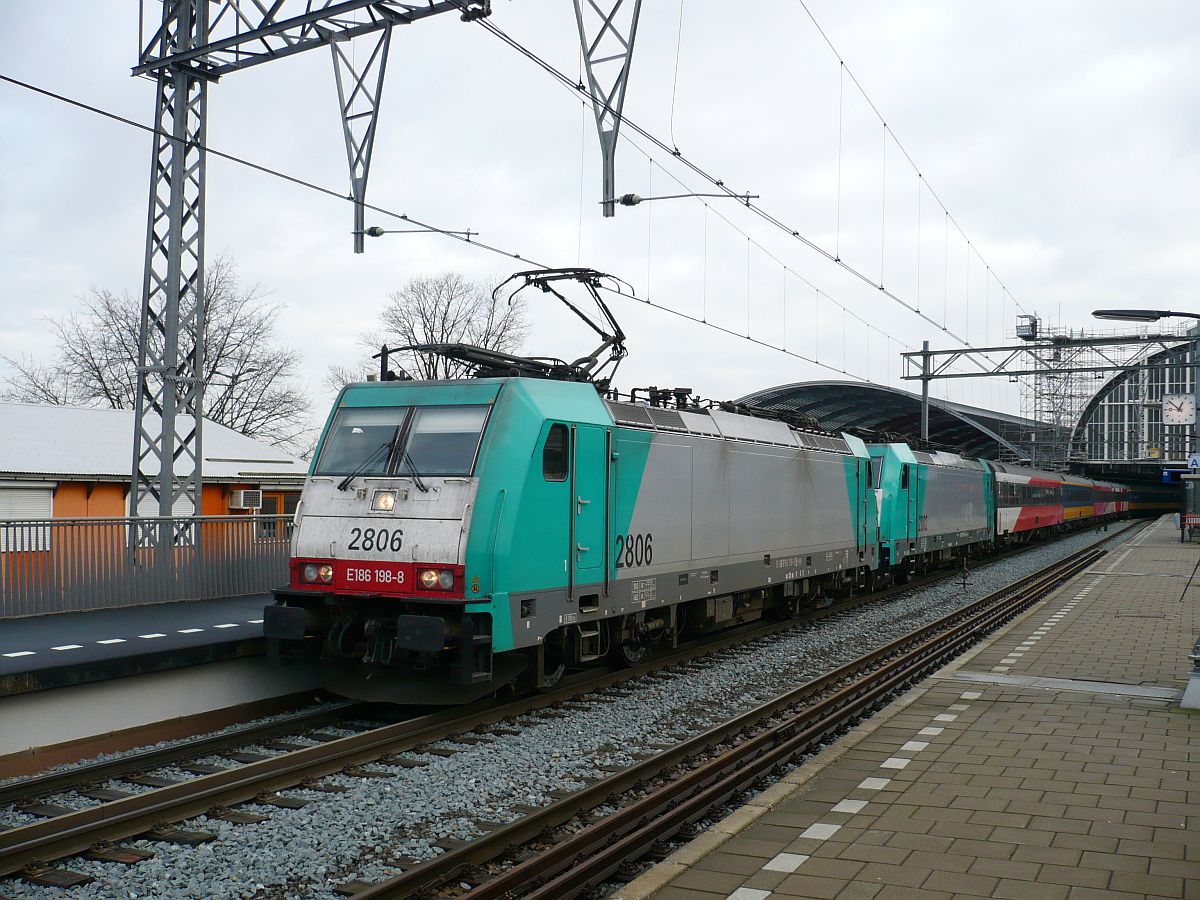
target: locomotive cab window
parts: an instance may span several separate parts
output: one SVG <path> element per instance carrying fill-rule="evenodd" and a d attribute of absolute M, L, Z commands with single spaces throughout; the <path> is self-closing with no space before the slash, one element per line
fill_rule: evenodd
<path fill-rule="evenodd" d="M 487 413 L 487 407 L 480 406 L 465 407 L 421 407 L 414 411 L 410 434 L 406 444 L 407 456 L 421 475 L 471 475 Z M 403 475 L 409 469 L 400 452 L 401 459 L 393 460 L 393 471 Z"/>
<path fill-rule="evenodd" d="M 548 432 L 543 449 L 543 473 L 545 481 L 565 481 L 567 476 L 568 458 L 568 434 L 566 426 L 562 424 L 554 424 Z"/>
<path fill-rule="evenodd" d="M 403 426 L 409 411 L 408 407 L 389 407 L 385 408 L 344 408 L 338 411 L 326 435 L 314 474 L 327 475 L 344 475 L 354 472 L 365 475 L 381 475 L 387 471 L 389 449 L 395 442 L 399 431 Z"/>
<path fill-rule="evenodd" d="M 909 464 L 903 464 L 901 472 L 901 488 L 906 490 L 909 486 L 910 468 Z"/>
<path fill-rule="evenodd" d="M 488 409 L 484 406 L 431 407 L 343 408 L 337 414 L 326 436 L 314 473 L 320 475 L 406 475 L 414 468 L 422 475 L 471 475 Z"/>

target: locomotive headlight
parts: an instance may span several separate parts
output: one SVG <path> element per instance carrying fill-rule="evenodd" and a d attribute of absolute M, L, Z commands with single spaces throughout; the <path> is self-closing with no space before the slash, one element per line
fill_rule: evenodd
<path fill-rule="evenodd" d="M 308 583 L 331 583 L 333 579 L 333 567 L 329 564 L 322 564 L 310 563 L 305 565 L 302 572 L 304 581 Z"/>
<path fill-rule="evenodd" d="M 379 511 L 390 512 L 394 509 L 396 501 L 396 491 L 392 490 L 379 490 L 374 493 L 371 505 L 372 511 Z"/>
<path fill-rule="evenodd" d="M 422 588 L 429 591 L 439 590 L 444 591 L 453 590 L 455 583 L 454 573 L 449 570 L 423 569 L 418 572 L 418 579 Z"/>

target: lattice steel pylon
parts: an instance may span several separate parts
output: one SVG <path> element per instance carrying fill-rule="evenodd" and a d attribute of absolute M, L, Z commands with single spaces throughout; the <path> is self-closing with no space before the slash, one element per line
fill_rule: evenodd
<path fill-rule="evenodd" d="M 138 518 L 148 497 L 154 499 L 158 516 L 200 514 L 203 473 L 202 445 L 205 311 L 204 276 L 205 142 L 208 85 L 226 74 L 319 47 L 331 45 L 350 172 L 355 252 L 363 252 L 365 192 L 392 27 L 447 12 L 457 12 L 465 22 L 490 15 L 490 0 L 270 0 L 162 0 L 161 24 L 148 36 L 139 33 L 140 58 L 132 73 L 156 78 L 157 94 L 139 349 L 130 514 Z M 345 41 L 376 34 L 376 44 L 361 67 L 343 50 Z M 156 543 L 166 537 L 156 528 L 133 528 L 130 543 Z M 171 538 L 178 544 L 194 541 L 195 529 L 182 524 Z"/>
<path fill-rule="evenodd" d="M 201 489 L 204 304 L 203 300 L 204 250 L 205 125 L 208 79 L 184 65 L 161 71 L 158 80 L 139 347 L 130 515 L 137 517 L 147 495 L 157 500 L 157 516 L 198 513 Z M 208 0 L 179 0 L 164 3 L 160 46 L 183 52 L 208 42 Z M 159 540 L 157 528 L 142 536 L 134 528 L 134 543 Z M 190 528 L 175 536 L 176 542 L 190 543 Z"/>
<path fill-rule="evenodd" d="M 611 0 L 603 8 L 594 0 L 574 0 L 575 9 L 585 70 L 598 131 L 602 158 L 603 216 L 615 216 L 615 154 L 642 0 Z"/>

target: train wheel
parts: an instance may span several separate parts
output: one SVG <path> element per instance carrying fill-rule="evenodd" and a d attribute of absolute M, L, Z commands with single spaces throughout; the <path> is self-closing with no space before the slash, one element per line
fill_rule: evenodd
<path fill-rule="evenodd" d="M 649 642 L 644 623 L 644 613 L 625 616 L 615 628 L 615 639 L 613 643 L 613 652 L 618 662 L 628 666 L 639 665 L 649 653 Z"/>

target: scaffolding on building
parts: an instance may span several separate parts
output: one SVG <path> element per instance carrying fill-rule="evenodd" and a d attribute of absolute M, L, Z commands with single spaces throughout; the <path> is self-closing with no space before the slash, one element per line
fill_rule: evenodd
<path fill-rule="evenodd" d="M 1004 428 L 1001 460 L 1059 472 L 1099 458 L 1108 461 L 1187 457 L 1187 441 L 1173 434 L 1178 428 L 1162 426 L 1161 407 L 1163 393 L 1192 393 L 1195 388 L 1191 348 L 1195 335 L 1187 325 L 1117 330 L 1046 327 L 1037 315 L 1019 316 L 1013 336 L 1020 340 L 1016 345 L 943 351 L 922 350 L 905 354 L 905 380 L 1004 376 L 1020 385 L 1021 417 L 1035 425 L 1008 423 Z M 968 358 L 977 370 L 953 371 L 953 364 Z"/>

